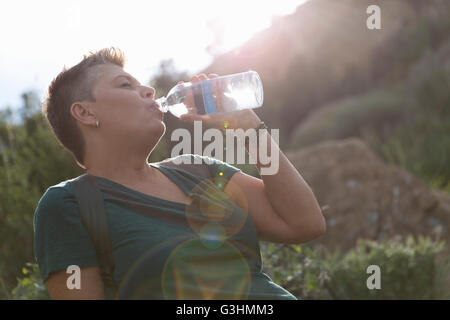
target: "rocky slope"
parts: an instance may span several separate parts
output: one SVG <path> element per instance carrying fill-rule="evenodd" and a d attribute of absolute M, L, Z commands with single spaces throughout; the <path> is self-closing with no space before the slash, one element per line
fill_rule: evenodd
<path fill-rule="evenodd" d="M 396 235 L 428 235 L 441 238 L 448 243 L 450 239 L 449 229 L 450 223 L 450 196 L 441 192 L 431 190 L 420 180 L 401 168 L 385 165 L 359 138 L 349 138 L 351 139 L 327 141 L 299 151 L 285 153 L 296 167 L 310 186 L 319 202 L 327 222 L 327 233 L 310 244 L 320 243 L 331 249 L 338 247 L 345 250 L 353 247 L 359 238 L 374 239 L 378 240 Z"/>

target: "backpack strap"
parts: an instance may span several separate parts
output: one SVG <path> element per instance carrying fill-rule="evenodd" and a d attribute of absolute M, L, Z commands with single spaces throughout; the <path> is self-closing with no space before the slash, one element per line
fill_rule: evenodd
<path fill-rule="evenodd" d="M 88 174 L 84 174 L 70 182 L 74 190 L 79 207 L 79 212 L 83 223 L 87 229 L 91 239 L 95 247 L 101 271 L 101 275 L 105 285 L 105 289 L 110 289 L 115 295 L 117 287 L 113 279 L 114 264 L 108 230 L 108 226 L 103 197 L 94 177 Z"/>

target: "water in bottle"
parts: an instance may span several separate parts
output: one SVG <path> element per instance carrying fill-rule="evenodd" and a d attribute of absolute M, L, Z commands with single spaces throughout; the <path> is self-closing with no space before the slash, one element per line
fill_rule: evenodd
<path fill-rule="evenodd" d="M 199 114 L 207 114 L 231 112 L 233 111 L 260 107 L 263 103 L 263 88 L 261 80 L 257 72 L 253 71 L 246 72 L 228 75 L 202 81 L 192 83 L 188 82 L 176 85 L 169 92 L 166 97 L 159 98 L 156 101 L 162 111 L 165 112 L 169 111 L 177 117 L 187 113 L 192 108 Z"/>

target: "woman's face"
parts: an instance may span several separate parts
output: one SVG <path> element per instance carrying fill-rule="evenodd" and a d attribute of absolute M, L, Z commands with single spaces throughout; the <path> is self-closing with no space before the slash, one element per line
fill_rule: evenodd
<path fill-rule="evenodd" d="M 131 139 L 138 141 L 140 140 L 149 142 L 156 139 L 156 143 L 165 132 L 165 125 L 163 121 L 163 113 L 158 108 L 154 100 L 155 96 L 155 91 L 152 87 L 143 86 L 134 78 L 117 65 L 111 64 L 94 66 L 91 74 L 95 77 L 93 92 L 96 101 L 92 105 L 96 117 L 99 122 L 99 129 L 105 134 L 116 142 L 122 142 L 129 143 Z"/>

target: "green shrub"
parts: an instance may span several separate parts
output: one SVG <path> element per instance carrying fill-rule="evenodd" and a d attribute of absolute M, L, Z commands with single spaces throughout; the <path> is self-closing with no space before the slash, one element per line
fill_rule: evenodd
<path fill-rule="evenodd" d="M 0 276 L 2 285 L 9 290 L 0 289 L 0 299 L 8 298 L 4 291 L 9 292 L 16 286 L 15 279 L 21 275 L 20 270 L 27 261 L 33 261 L 33 215 L 38 201 L 48 187 L 62 181 L 80 175 L 81 171 L 71 158 L 70 154 L 62 149 L 50 129 L 43 115 L 39 111 L 39 101 L 33 93 L 22 94 L 24 105 L 13 113 L 12 111 L 0 111 Z M 17 122 L 13 122 L 13 115 L 19 116 Z"/>
<path fill-rule="evenodd" d="M 412 96 L 422 111 L 432 116 L 439 115 L 449 117 L 450 113 L 450 38 L 436 51 L 428 50 L 410 69 L 405 84 L 405 93 Z"/>
<path fill-rule="evenodd" d="M 404 244 L 399 237 L 382 243 L 366 240 L 360 241 L 355 249 L 351 250 L 342 257 L 337 255 L 333 257 L 333 261 L 329 261 L 329 280 L 326 285 L 332 296 L 336 299 L 447 299 L 446 284 L 449 268 L 448 258 L 443 261 L 439 261 L 438 255 L 442 250 L 445 243 L 433 241 L 420 236 L 416 242 L 413 237 L 409 236 Z M 365 271 L 369 265 L 376 265 L 380 267 L 381 273 L 381 289 L 368 290 L 366 283 L 367 279 L 370 275 Z"/>
<path fill-rule="evenodd" d="M 442 256 L 445 242 L 432 240 L 421 236 L 416 240 L 410 235 L 404 242 L 398 237 L 380 242 L 369 240 L 360 240 L 355 248 L 345 253 L 338 251 L 329 252 L 320 246 L 312 249 L 305 245 L 290 245 L 261 242 L 261 248 L 264 272 L 270 275 L 274 282 L 287 289 L 299 299 L 398 299 L 450 299 L 450 260 L 448 256 Z M 17 285 L 8 296 L 9 299 L 22 299 L 26 300 L 35 299 L 44 300 L 50 297 L 39 275 L 37 264 L 28 263 L 22 270 L 23 277 L 19 279 Z M 366 283 L 371 274 L 366 273 L 369 265 L 376 265 L 380 267 L 381 275 L 381 289 L 368 289 Z"/>
<path fill-rule="evenodd" d="M 450 163 L 450 138 L 450 118 L 436 117 L 433 119 L 428 116 L 423 115 L 418 117 L 416 121 L 408 125 L 398 129 L 390 138 L 383 142 L 373 134 L 365 136 L 372 149 L 378 153 L 387 163 L 400 166 L 422 179 L 432 187 L 440 189 L 444 191 L 450 192 L 450 168 L 447 163 Z"/>
<path fill-rule="evenodd" d="M 293 148 L 303 147 L 327 140 L 342 139 L 354 136 L 358 136 L 362 137 L 365 131 L 369 130 L 374 132 L 380 137 L 389 137 L 394 128 L 411 120 L 414 116 L 409 100 L 399 93 L 392 91 L 378 89 L 361 96 L 353 97 L 342 100 L 332 105 L 322 108 L 310 116 L 295 133 L 292 139 Z"/>
<path fill-rule="evenodd" d="M 313 250 L 307 246 L 295 245 L 278 244 L 267 242 L 261 242 L 261 251 L 262 255 L 264 272 L 268 274 L 274 282 L 288 290 L 299 299 L 329 299 L 331 298 L 326 288 L 325 283 L 328 278 L 328 272 L 326 268 L 326 261 L 321 258 L 321 249 Z"/>
<path fill-rule="evenodd" d="M 415 109 L 417 114 L 414 121 L 396 129 L 388 139 L 381 139 L 375 132 L 367 133 L 366 139 L 374 150 L 387 162 L 403 167 L 424 180 L 433 187 L 450 192 L 450 151 L 450 89 L 450 41 L 447 41 L 437 52 L 428 52 L 415 64 L 411 68 L 403 91 L 405 95 L 409 95 L 416 105 Z"/>
<path fill-rule="evenodd" d="M 410 235 L 404 243 L 397 237 L 380 243 L 368 240 L 360 240 L 355 248 L 345 253 L 337 251 L 329 252 L 320 248 L 312 250 L 305 246 L 281 245 L 266 243 L 262 245 L 264 268 L 276 283 L 282 286 L 301 299 L 399 299 L 449 299 L 449 291 L 450 265 L 448 257 L 442 258 L 439 254 L 443 252 L 444 242 L 435 241 L 419 236 L 417 241 Z M 381 289 L 367 289 L 367 279 L 372 275 L 366 272 L 369 265 L 376 265 L 380 267 L 381 277 Z"/>
<path fill-rule="evenodd" d="M 48 292 L 40 277 L 39 272 L 37 264 L 27 263 L 23 269 L 22 267 L 23 278 L 17 279 L 18 283 L 17 286 L 13 289 L 12 294 L 10 298 L 18 300 L 46 300 L 51 299 Z"/>

